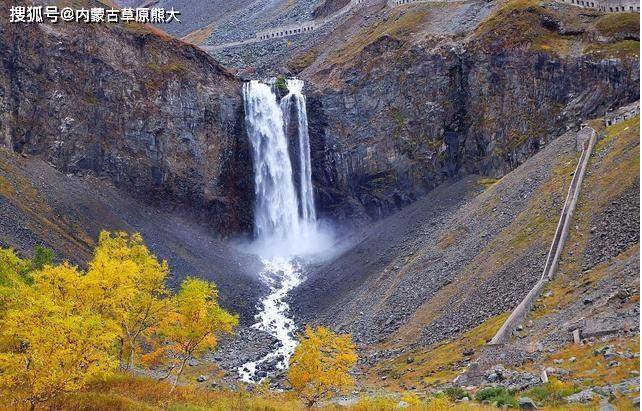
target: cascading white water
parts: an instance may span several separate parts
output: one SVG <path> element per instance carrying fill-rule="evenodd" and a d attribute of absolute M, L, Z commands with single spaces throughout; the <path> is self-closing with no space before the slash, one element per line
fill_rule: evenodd
<path fill-rule="evenodd" d="M 252 148 L 255 185 L 255 239 L 252 248 L 263 259 L 264 269 L 260 275 L 271 291 L 261 302 L 261 308 L 254 327 L 269 333 L 279 341 L 273 351 L 261 359 L 244 364 L 238 370 L 241 379 L 247 382 L 259 382 L 266 376 L 265 371 L 258 373 L 258 369 L 272 363 L 274 368 L 284 370 L 297 345 L 294 336 L 297 327 L 287 315 L 289 308 L 284 300 L 287 294 L 302 281 L 301 267 L 294 261 L 297 257 L 315 252 L 327 246 L 329 239 L 317 231 L 311 172 L 310 150 L 305 97 L 302 92 L 303 81 L 291 79 L 286 82 L 289 92 L 279 103 L 270 85 L 256 81 L 246 83 L 243 89 L 247 130 Z M 293 181 L 292 166 L 288 151 L 287 131 L 290 123 L 291 102 L 296 107 L 300 169 L 300 182 L 298 195 Z"/>
<path fill-rule="evenodd" d="M 299 194 L 301 209 L 301 216 L 303 221 L 308 224 L 314 224 L 316 221 L 316 213 L 315 209 L 312 183 L 310 145 L 306 104 L 306 99 L 303 93 L 304 81 L 297 79 L 287 79 L 286 84 L 290 93 L 282 99 L 281 104 L 285 119 L 285 130 L 289 128 L 291 107 L 290 106 L 291 102 L 294 102 L 297 116 L 300 174 Z"/>
<path fill-rule="evenodd" d="M 299 232 L 298 204 L 292 177 L 292 169 L 289 157 L 286 135 L 283 127 L 284 123 L 283 114 L 275 96 L 272 92 L 271 87 L 258 81 L 252 81 L 245 84 L 243 89 L 245 106 L 246 123 L 253 153 L 253 164 L 255 184 L 255 203 L 254 218 L 255 234 L 257 239 L 270 239 L 283 240 L 290 236 Z"/>

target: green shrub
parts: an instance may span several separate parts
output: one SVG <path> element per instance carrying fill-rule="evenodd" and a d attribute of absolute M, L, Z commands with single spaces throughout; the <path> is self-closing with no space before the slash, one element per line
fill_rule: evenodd
<path fill-rule="evenodd" d="M 503 387 L 488 387 L 490 388 L 485 388 L 477 392 L 475 396 L 475 400 L 480 402 L 487 401 L 494 406 L 499 407 L 518 407 L 519 403 L 512 393 Z"/>
<path fill-rule="evenodd" d="M 446 388 L 445 393 L 451 400 L 456 401 L 466 397 L 470 399 L 472 399 L 470 393 L 463 389 L 459 387 L 451 387 L 447 389 Z"/>
<path fill-rule="evenodd" d="M 37 245 L 34 251 L 34 255 L 31 261 L 33 270 L 41 270 L 47 265 L 53 265 L 55 257 L 53 250 L 39 245 Z"/>
<path fill-rule="evenodd" d="M 475 396 L 475 400 L 479 402 L 486 400 L 491 401 L 495 398 L 501 396 L 508 396 L 509 394 L 507 389 L 502 387 L 488 387 L 478 391 Z"/>
<path fill-rule="evenodd" d="M 563 402 L 564 397 L 574 394 L 580 390 L 574 383 L 566 383 L 558 380 L 553 377 L 548 383 L 530 389 L 525 395 L 533 399 L 537 402 L 545 402 L 551 404 L 558 404 Z"/>
<path fill-rule="evenodd" d="M 499 407 L 508 407 L 517 408 L 519 407 L 519 403 L 517 399 L 509 394 L 506 393 L 495 397 L 490 400 L 492 405 Z"/>
<path fill-rule="evenodd" d="M 289 91 L 287 85 L 286 81 L 284 77 L 278 77 L 275 82 L 275 84 L 276 88 L 281 96 L 283 96 L 287 95 Z"/>

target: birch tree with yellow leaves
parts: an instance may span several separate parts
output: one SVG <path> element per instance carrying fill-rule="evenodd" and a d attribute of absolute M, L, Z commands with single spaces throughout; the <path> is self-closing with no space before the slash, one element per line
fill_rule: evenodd
<path fill-rule="evenodd" d="M 337 334 L 327 328 L 320 326 L 315 329 L 307 327 L 303 334 L 292 358 L 288 372 L 288 379 L 293 389 L 309 408 L 313 406 L 319 401 L 348 390 L 354 386 L 354 379 L 349 373 L 350 369 L 356 364 L 358 358 L 356 354 L 355 347 L 349 335 L 343 335 Z"/>
<path fill-rule="evenodd" d="M 157 329 L 157 342 L 160 346 L 151 356 L 168 367 L 168 376 L 175 372 L 175 377 L 171 391 L 173 391 L 178 383 L 185 367 L 189 360 L 202 353 L 216 347 L 220 335 L 226 333 L 232 333 L 233 329 L 238 323 L 238 318 L 220 307 L 218 303 L 218 292 L 214 284 L 203 280 L 188 277 L 183 282 L 179 291 L 170 301 L 171 308 Z"/>
<path fill-rule="evenodd" d="M 14 283 L 13 292 L 0 316 L 0 387 L 12 390 L 13 398 L 27 403 L 32 411 L 40 403 L 45 402 L 61 394 L 83 388 L 91 379 L 107 375 L 116 369 L 117 363 L 110 352 L 114 345 L 117 329 L 116 324 L 91 311 L 82 295 L 86 278 L 75 268 L 67 263 L 56 267 L 47 266 L 33 274 L 33 285 Z"/>
<path fill-rule="evenodd" d="M 122 232 L 112 234 L 103 231 L 100 235 L 98 244 L 88 270 L 84 297 L 93 310 L 113 320 L 120 328 L 118 333 L 119 347 L 119 357 L 122 368 L 133 369 L 136 364 L 135 359 L 139 343 L 148 331 L 157 325 L 167 312 L 169 307 L 169 292 L 166 285 L 169 270 L 166 262 L 158 260 L 146 247 L 140 234 L 129 234 Z"/>

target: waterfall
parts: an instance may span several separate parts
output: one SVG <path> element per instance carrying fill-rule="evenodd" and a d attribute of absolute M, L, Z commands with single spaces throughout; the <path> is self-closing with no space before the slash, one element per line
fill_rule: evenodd
<path fill-rule="evenodd" d="M 278 102 L 275 86 L 254 80 L 244 84 L 243 91 L 246 126 L 252 149 L 255 190 L 254 218 L 255 238 L 252 248 L 263 260 L 264 268 L 260 275 L 270 292 L 260 303 L 254 327 L 267 332 L 277 339 L 278 343 L 272 352 L 260 359 L 243 364 L 238 370 L 241 380 L 248 382 L 260 382 L 273 371 L 286 369 L 297 344 L 294 335 L 296 327 L 292 319 L 288 318 L 289 308 L 285 300 L 288 293 L 302 281 L 302 269 L 298 258 L 327 248 L 331 238 L 318 231 L 311 174 L 310 147 L 305 97 L 303 93 L 303 82 L 296 79 L 286 80 L 289 93 Z M 289 154 L 287 132 L 290 127 L 292 107 L 296 113 L 299 165 L 298 192 L 295 188 L 292 164 Z"/>
<path fill-rule="evenodd" d="M 290 122 L 291 102 L 294 101 L 297 117 L 297 121 L 300 173 L 299 196 L 300 202 L 301 216 L 304 223 L 313 225 L 316 221 L 316 216 L 311 175 L 311 167 L 310 146 L 306 105 L 306 99 L 302 92 L 304 83 L 298 79 L 289 79 L 285 81 L 289 92 L 281 101 L 282 113 L 284 113 L 285 129 L 288 130 Z"/>
<path fill-rule="evenodd" d="M 247 129 L 252 148 L 255 191 L 254 225 L 256 238 L 284 240 L 289 236 L 298 234 L 300 230 L 297 198 L 294 188 L 291 163 L 289 158 L 287 141 L 284 129 L 283 113 L 270 86 L 258 81 L 252 81 L 245 84 L 243 89 Z"/>

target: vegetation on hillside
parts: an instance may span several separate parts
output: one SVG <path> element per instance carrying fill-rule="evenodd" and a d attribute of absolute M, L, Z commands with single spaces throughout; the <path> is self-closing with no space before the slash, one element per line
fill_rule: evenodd
<path fill-rule="evenodd" d="M 230 334 L 238 323 L 237 318 L 219 306 L 217 286 L 204 280 L 187 277 L 175 294 L 166 285 L 169 274 L 167 262 L 158 260 L 149 250 L 139 234 L 102 232 L 87 269 L 83 270 L 66 262 L 55 264 L 52 251 L 38 246 L 31 260 L 20 258 L 12 249 L 0 249 L 0 406 L 33 410 L 40 406 L 58 409 L 124 410 L 159 409 L 275 409 L 300 409 L 311 406 L 353 386 L 354 380 L 349 372 L 356 362 L 355 346 L 348 335 L 339 335 L 323 327 L 306 329 L 297 348 L 288 377 L 294 391 L 286 394 L 260 392 L 250 395 L 243 391 L 214 391 L 190 387 L 182 378 L 187 362 L 216 347 L 220 334 Z M 160 380 L 138 375 L 150 372 Z"/>
<path fill-rule="evenodd" d="M 40 249 L 31 260 L 20 259 L 12 250 L 0 250 L 0 388 L 5 398 L 15 405 L 28 404 L 30 409 L 68 393 L 84 389 L 89 383 L 112 376 L 117 369 L 130 370 L 137 366 L 136 354 L 153 346 L 161 346 L 168 357 L 185 361 L 200 349 L 214 347 L 218 333 L 231 331 L 237 320 L 218 305 L 215 285 L 202 280 L 187 279 L 176 296 L 170 297 L 165 284 L 168 273 L 167 262 L 157 260 L 149 251 L 138 234 L 112 233 L 103 232 L 86 272 L 65 262 L 58 265 L 53 265 L 51 253 Z M 178 371 L 174 384 L 181 375 Z"/>
<path fill-rule="evenodd" d="M 353 386 L 355 382 L 353 377 L 349 373 L 356 363 L 357 357 L 354 344 L 351 340 L 349 335 L 339 335 L 324 327 L 318 327 L 314 329 L 307 327 L 295 352 L 288 373 L 288 379 L 294 390 L 304 401 L 307 407 L 311 407 L 320 401 L 347 390 Z"/>
<path fill-rule="evenodd" d="M 474 35 L 475 40 L 482 47 L 496 49 L 510 47 L 520 47 L 562 56 L 568 55 L 581 50 L 585 53 L 594 55 L 599 58 L 616 56 L 639 56 L 639 15 L 634 13 L 622 13 L 606 15 L 595 10 L 563 5 L 556 3 L 533 0 L 510 0 L 503 5 L 476 28 Z M 597 34 L 604 37 L 599 40 Z"/>

